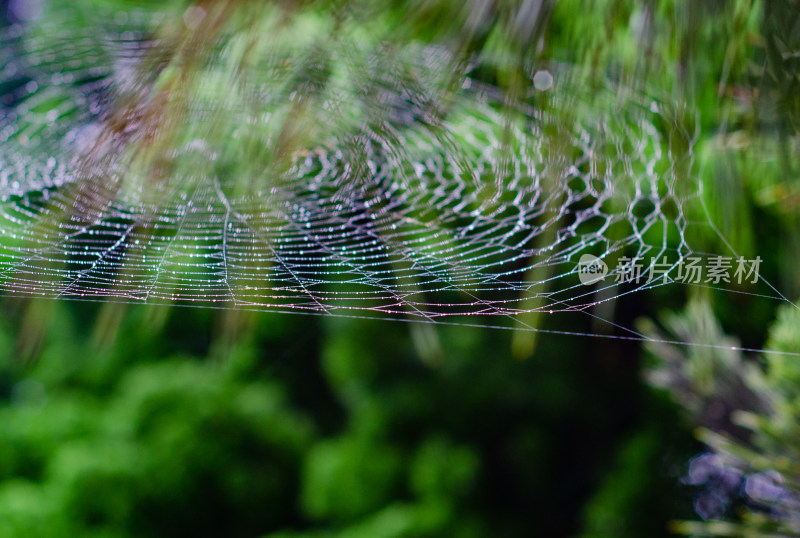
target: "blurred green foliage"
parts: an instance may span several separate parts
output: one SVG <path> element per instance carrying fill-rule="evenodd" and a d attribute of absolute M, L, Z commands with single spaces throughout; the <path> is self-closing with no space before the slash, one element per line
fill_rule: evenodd
<path fill-rule="evenodd" d="M 674 523 L 678 533 L 697 536 L 797 536 L 800 532 L 798 524 L 798 502 L 800 498 L 799 407 L 800 379 L 797 358 L 800 351 L 800 318 L 797 307 L 788 305 L 780 308 L 776 319 L 770 327 L 764 363 L 760 364 L 738 350 L 705 346 L 723 341 L 736 345 L 736 340 L 724 334 L 706 301 L 697 301 L 689 305 L 685 312 L 672 315 L 666 324 L 675 336 L 679 331 L 695 347 L 680 349 L 671 344 L 647 345 L 657 359 L 651 372 L 652 382 L 669 390 L 699 428 L 698 435 L 714 454 L 712 468 L 688 475 L 689 482 L 700 487 L 699 504 L 709 497 L 718 508 L 706 514 L 699 510 L 707 521 Z M 726 476 L 727 480 L 718 480 L 716 476 Z M 652 333 L 652 327 L 644 327 L 645 331 Z"/>
<path fill-rule="evenodd" d="M 672 409 L 638 389 L 627 363 L 615 363 L 613 346 L 597 356 L 608 364 L 586 364 L 580 343 L 570 339 L 543 341 L 541 359 L 521 361 L 510 358 L 510 332 L 453 327 L 438 328 L 442 348 L 440 362 L 427 364 L 420 359 L 406 324 L 297 316 L 35 301 L 24 308 L 35 316 L 17 316 L 25 305 L 15 301 L 6 304 L 6 325 L 0 334 L 6 350 L 0 373 L 4 402 L 0 414 L 0 536 L 364 536 L 527 536 L 538 533 L 598 536 L 619 528 L 632 537 L 662 535 L 667 519 L 685 514 L 673 483 L 687 446 Z M 582 519 L 581 506 L 599 486 L 599 492 Z M 659 468 L 661 479 L 633 479 Z M 49 320 L 45 330 L 30 329 L 45 319 Z M 632 436 L 618 447 L 617 436 Z M 633 434 L 635 424 L 650 424 Z"/>
<path fill-rule="evenodd" d="M 683 420 L 664 395 L 651 392 L 639 379 L 639 349 L 631 343 L 550 336 L 542 339 L 529 360 L 513 359 L 509 332 L 238 312 L 8 300 L 0 331 L 0 537 L 94 536 L 451 537 L 513 536 L 653 537 L 667 534 L 667 521 L 694 517 L 678 480 L 693 449 Z M 763 274 L 799 296 L 797 214 L 797 9 L 797 1 L 582 0 L 508 2 L 395 0 L 381 3 L 316 1 L 248 4 L 253 11 L 303 12 L 280 42 L 314 42 L 347 14 L 351 41 L 372 46 L 387 40 L 401 46 L 422 42 L 450 47 L 461 61 L 480 55 L 475 78 L 502 87 L 514 96 L 526 95 L 534 69 L 566 67 L 590 91 L 608 82 L 676 104 L 671 123 L 660 126 L 677 155 L 697 128 L 696 163 L 679 163 L 703 179 L 707 214 L 737 251 L 748 256 L 769 251 Z M 797 493 L 798 371 L 796 357 L 767 353 L 764 366 L 736 351 L 652 345 L 649 353 L 659 360 L 650 381 L 668 389 L 703 429 L 702 440 L 742 473 L 780 472 L 784 489 Z M 643 322 L 647 335 L 668 332 L 686 342 L 734 345 L 727 332 L 736 332 L 750 346 L 798 353 L 798 310 L 783 307 L 766 341 L 763 328 L 774 312 L 764 297 L 699 291 L 683 313 L 662 316 L 662 328 Z M 682 532 L 748 536 L 754 532 L 798 533 L 792 511 L 743 508 L 745 527 L 722 523 L 678 525 Z M 72 23 L 91 29 L 102 13 L 165 9 L 179 21 L 187 4 L 82 0 L 70 8 L 52 2 L 45 16 L 57 21 L 62 9 L 70 10 Z M 286 91 L 348 82 L 320 42 L 317 55 L 285 77 Z M 685 295 L 654 292 L 650 305 L 630 296 L 616 303 L 620 323 L 682 305 Z M 220 70 L 248 66 L 247 43 L 265 36 L 244 18 L 241 38 L 231 45 L 232 62 Z M 536 318 L 540 328 L 587 330 L 588 320 Z M 187 64 L 178 62 L 158 77 L 162 88 L 181 94 L 176 84 Z M 710 250 L 725 247 L 715 230 L 705 229 L 693 238 Z M 190 88 L 211 98 L 222 89 L 212 76 Z M 30 117 L 35 130 L 57 103 L 46 103 Z M 264 133 L 254 132 L 248 140 L 256 148 Z"/>

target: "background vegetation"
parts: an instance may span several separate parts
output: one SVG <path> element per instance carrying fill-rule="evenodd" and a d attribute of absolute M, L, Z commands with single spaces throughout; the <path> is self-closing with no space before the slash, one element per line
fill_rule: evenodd
<path fill-rule="evenodd" d="M 542 334 L 525 359 L 512 353 L 513 331 L 295 315 L 38 300 L 3 301 L 0 346 L 0 537 L 77 536 L 469 537 L 502 536 L 656 537 L 670 534 L 798 535 L 798 374 L 796 357 L 632 342 Z M 358 23 L 383 24 L 381 36 L 398 44 L 435 43 L 485 61 L 476 77 L 521 95 L 531 86 L 531 68 L 569 68 L 586 88 L 608 81 L 652 95 L 684 111 L 675 124 L 699 125 L 693 173 L 704 182 L 709 215 L 730 244 L 704 226 L 691 238 L 702 250 L 764 258 L 761 274 L 791 299 L 800 296 L 797 165 L 799 4 L 793 1 L 581 0 L 507 2 L 390 0 L 383 2 L 263 2 L 269 9 L 306 10 L 319 15 L 320 29 L 344 11 Z M 654 336 L 671 335 L 683 341 L 800 352 L 798 311 L 756 293 L 740 294 L 685 287 L 626 296 L 616 301 L 616 321 Z M 81 0 L 68 8 L 54 1 L 39 17 L 58 17 L 61 9 L 155 10 L 148 2 Z M 541 329 L 591 330 L 590 321 L 554 316 L 536 319 Z M 8 25 L 19 21 L 19 3 L 0 2 Z M 179 20 L 189 3 L 169 4 Z"/>

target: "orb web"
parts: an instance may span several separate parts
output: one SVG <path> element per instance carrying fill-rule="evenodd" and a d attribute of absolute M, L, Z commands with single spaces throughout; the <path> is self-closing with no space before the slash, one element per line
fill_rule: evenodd
<path fill-rule="evenodd" d="M 143 19 L 124 28 L 44 39 L 10 25 L 2 30 L 0 51 L 6 67 L 0 74 L 0 287 L 11 295 L 199 305 L 313 313 L 373 315 L 431 321 L 478 315 L 518 319 L 531 312 L 585 311 L 622 294 L 671 283 L 677 264 L 692 252 L 686 239 L 699 189 L 691 174 L 693 140 L 672 105 L 610 85 L 589 91 L 571 83 L 568 70 L 552 69 L 546 87 L 512 98 L 472 77 L 469 65 L 455 67 L 444 49 L 416 47 L 403 52 L 368 49 L 344 42 L 334 55 L 322 48 L 266 51 L 251 70 L 232 69 L 236 48 L 223 40 L 203 50 L 187 83 L 184 59 L 175 61 L 154 38 L 152 22 Z M 616 282 L 623 256 L 670 261 L 660 278 L 629 285 Z M 579 279 L 579 261 L 589 254 L 610 267 L 608 279 L 588 285 Z"/>

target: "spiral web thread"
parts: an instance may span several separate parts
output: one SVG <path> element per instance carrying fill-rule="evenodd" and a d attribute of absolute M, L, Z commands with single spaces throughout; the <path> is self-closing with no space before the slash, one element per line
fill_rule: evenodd
<path fill-rule="evenodd" d="M 525 325 L 524 315 L 537 312 L 587 311 L 622 294 L 670 283 L 679 262 L 692 252 L 686 240 L 687 227 L 704 224 L 687 218 L 698 201 L 697 185 L 690 178 L 692 136 L 681 131 L 668 107 L 643 98 L 621 97 L 606 88 L 608 107 L 583 106 L 557 73 L 554 89 L 532 96 L 509 117 L 501 97 L 464 75 L 445 115 L 432 119 L 427 99 L 441 81 L 413 91 L 396 81 L 384 82 L 381 97 L 341 137 L 330 136 L 293 152 L 279 179 L 242 183 L 240 170 L 219 166 L 229 146 L 202 133 L 221 131 L 220 139 L 235 138 L 253 118 L 252 108 L 193 93 L 183 114 L 195 126 L 168 151 L 175 165 L 164 179 L 131 179 L 136 160 L 126 149 L 147 126 L 136 122 L 107 136 L 120 86 L 145 86 L 137 66 L 153 47 L 129 21 L 125 30 L 39 41 L 11 25 L 2 30 L 0 89 L 0 287 L 9 295 L 96 299 L 141 303 L 168 303 L 343 315 L 378 316 L 442 322 L 454 316 L 504 316 Z M 648 260 L 668 259 L 671 267 L 659 278 L 632 286 L 614 283 L 618 260 L 625 254 Z M 578 261 L 585 253 L 597 256 L 611 267 L 609 278 L 589 287 L 577 278 Z M 331 111 L 330 126 L 319 130 L 334 133 L 353 97 L 344 90 L 328 92 L 321 109 Z M 288 100 L 282 92 L 266 93 L 253 87 L 261 82 L 240 77 L 232 91 L 257 98 L 261 105 Z M 444 69 L 449 59 L 432 51 L 422 51 L 429 72 Z M 677 151 L 663 135 L 664 124 L 684 138 L 685 148 Z M 270 130 L 256 120 L 253 129 Z"/>

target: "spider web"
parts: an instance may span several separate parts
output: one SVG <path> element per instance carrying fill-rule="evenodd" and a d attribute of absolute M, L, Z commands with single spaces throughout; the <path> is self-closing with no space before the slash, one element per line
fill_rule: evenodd
<path fill-rule="evenodd" d="M 10 24 L 0 35 L 0 108 L 0 285 L 5 294 L 208 306 L 437 321 L 481 315 L 510 318 L 525 326 L 524 315 L 537 312 L 584 311 L 624 294 L 671 283 L 677 264 L 692 252 L 686 238 L 699 205 L 699 184 L 691 178 L 693 133 L 687 131 L 675 105 L 613 86 L 581 91 L 566 71 L 553 68 L 554 87 L 512 98 L 470 76 L 474 66 L 456 66 L 445 49 L 410 47 L 405 52 L 366 50 L 350 43 L 336 43 L 335 56 L 323 47 L 269 50 L 249 72 L 230 69 L 234 46 L 220 38 L 190 67 L 202 74 L 171 88 L 178 98 L 164 102 L 163 73 L 183 68 L 154 38 L 154 21 L 133 15 L 122 27 L 108 24 L 85 35 L 61 31 L 45 38 Z M 625 255 L 671 262 L 661 279 L 626 286 L 614 283 L 619 260 Z M 578 280 L 578 262 L 586 253 L 600 258 L 612 269 L 608 278 L 590 287 Z M 325 81 L 315 81 L 315 73 L 327 73 Z"/>

